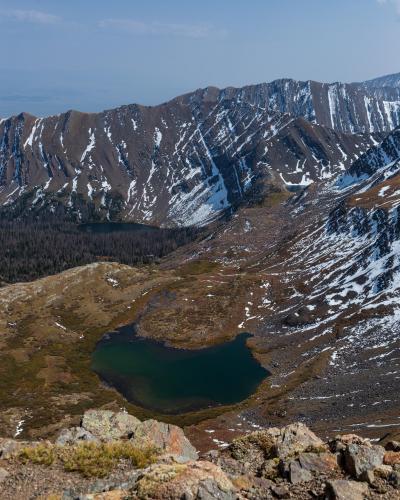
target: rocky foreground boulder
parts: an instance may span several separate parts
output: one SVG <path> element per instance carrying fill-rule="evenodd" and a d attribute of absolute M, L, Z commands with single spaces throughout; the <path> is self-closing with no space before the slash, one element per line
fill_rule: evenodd
<path fill-rule="evenodd" d="M 80 426 L 62 430 L 55 440 L 33 442 L 5 439 L 0 440 L 0 496 L 1 500 L 37 498 L 52 500 L 119 500 L 126 499 L 149 500 L 207 500 L 274 499 L 279 498 L 335 500 L 400 499 L 400 447 L 398 442 L 390 442 L 384 447 L 352 434 L 338 436 L 325 443 L 302 423 L 296 423 L 280 428 L 267 428 L 237 438 L 225 449 L 211 451 L 201 457 L 179 427 L 154 420 L 141 421 L 128 413 L 105 410 L 89 410 L 83 416 Z"/>
<path fill-rule="evenodd" d="M 108 410 L 88 410 L 83 416 L 81 426 L 63 430 L 57 439 L 55 444 L 73 444 L 80 441 L 105 442 L 123 439 L 129 439 L 134 447 L 140 448 L 153 447 L 163 454 L 174 456 L 177 461 L 198 460 L 198 453 L 185 436 L 180 427 L 150 419 L 142 422 L 135 417 L 125 412 L 115 412 Z"/>

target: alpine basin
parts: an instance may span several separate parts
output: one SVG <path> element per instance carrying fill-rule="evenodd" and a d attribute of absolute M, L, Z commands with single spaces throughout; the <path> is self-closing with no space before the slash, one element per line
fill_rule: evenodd
<path fill-rule="evenodd" d="M 240 334 L 233 340 L 214 346 L 196 350 L 172 348 L 154 340 L 142 338 L 136 335 L 134 323 L 105 335 L 97 345 L 92 358 L 92 368 L 104 382 L 116 389 L 129 401 L 150 410 L 166 414 L 177 414 L 216 406 L 233 404 L 244 400 L 256 391 L 258 386 L 268 373 L 253 356 L 247 345 L 248 334 Z"/>

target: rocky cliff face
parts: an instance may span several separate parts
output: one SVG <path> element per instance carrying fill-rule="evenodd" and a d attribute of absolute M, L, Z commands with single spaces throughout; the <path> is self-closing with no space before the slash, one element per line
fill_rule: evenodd
<path fill-rule="evenodd" d="M 345 198 L 330 214 L 327 227 L 330 235 L 354 240 L 353 259 L 349 263 L 345 277 L 349 283 L 353 278 L 353 287 L 357 288 L 358 294 L 371 298 L 383 291 L 396 292 L 400 285 L 398 272 L 400 268 L 399 254 L 400 242 L 400 192 L 398 188 L 400 181 L 400 130 L 396 129 L 379 145 L 371 149 L 352 165 L 346 174 L 338 180 L 339 191 L 351 191 Z"/>
<path fill-rule="evenodd" d="M 386 133 L 400 123 L 400 88 L 385 86 L 373 88 L 359 84 L 325 84 L 287 80 L 280 80 L 267 84 L 223 89 L 209 88 L 179 97 L 159 106 L 151 107 L 132 105 L 96 114 L 87 114 L 74 111 L 46 118 L 38 118 L 25 114 L 0 121 L 0 203 L 8 214 L 19 216 L 31 212 L 51 212 L 81 220 L 94 219 L 122 219 L 166 225 L 204 224 L 244 202 L 264 196 L 274 186 L 291 189 L 334 176 L 346 168 Z"/>
<path fill-rule="evenodd" d="M 339 180 L 339 184 L 342 188 L 349 184 L 359 182 L 371 177 L 379 171 L 380 175 L 374 177 L 374 183 L 389 177 L 398 171 L 398 167 L 397 163 L 400 159 L 400 128 L 396 128 L 395 130 L 388 134 L 386 138 L 379 144 L 373 147 L 365 154 L 352 164 L 347 173 L 349 175 L 345 175 Z"/>

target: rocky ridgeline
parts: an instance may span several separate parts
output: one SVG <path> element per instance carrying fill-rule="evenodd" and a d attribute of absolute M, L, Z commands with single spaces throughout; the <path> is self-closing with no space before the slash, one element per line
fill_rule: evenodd
<path fill-rule="evenodd" d="M 281 428 L 269 428 L 251 433 L 235 440 L 226 449 L 210 451 L 201 458 L 179 427 L 154 420 L 140 421 L 128 413 L 105 410 L 89 410 L 84 415 L 80 426 L 63 430 L 54 442 L 32 442 L 4 439 L 0 441 L 1 464 L 0 475 L 2 499 L 14 499 L 37 498 L 53 500 L 90 499 L 212 499 L 231 500 L 238 499 L 309 498 L 351 500 L 370 498 L 400 498 L 400 443 L 392 441 L 384 447 L 352 434 L 337 436 L 326 444 L 303 424 L 297 423 Z M 105 475 L 103 469 L 87 468 L 93 459 L 90 453 L 115 449 L 156 450 L 154 457 L 146 467 L 134 466 L 126 453 Z M 55 460 L 55 449 L 60 456 L 66 456 L 66 450 L 73 450 L 86 468 L 68 469 L 82 472 L 70 472 Z M 96 454 L 98 466 L 104 458 Z M 91 474 L 81 474 L 90 470 Z"/>
<path fill-rule="evenodd" d="M 82 113 L 73 111 L 45 118 L 37 118 L 26 113 L 0 120 L 0 206 L 3 216 L 18 218 L 34 214 L 44 218 L 50 215 L 69 220 L 127 220 L 168 226 L 205 224 L 243 204 L 258 202 L 278 188 L 308 185 L 338 175 L 400 123 L 400 89 L 385 86 L 378 89 L 358 84 L 303 82 L 285 79 L 266 84 L 224 89 L 210 87 L 178 97 L 159 106 L 149 107 L 130 105 L 98 113 Z"/>

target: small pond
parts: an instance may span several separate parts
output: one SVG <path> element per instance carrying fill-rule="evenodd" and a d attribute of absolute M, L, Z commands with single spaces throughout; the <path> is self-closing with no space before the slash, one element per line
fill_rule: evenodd
<path fill-rule="evenodd" d="M 147 409 L 167 414 L 177 414 L 222 405 L 234 404 L 245 399 L 255 392 L 258 386 L 268 373 L 253 356 L 246 344 L 249 334 L 240 334 L 233 340 L 214 346 L 197 350 L 190 350 L 167 347 L 162 343 L 136 336 L 134 324 L 119 328 L 116 332 L 105 335 L 97 345 L 92 358 L 92 368 L 104 382 L 118 390 L 127 400 Z"/>
<path fill-rule="evenodd" d="M 158 227 L 136 223 L 122 222 L 91 222 L 87 223 L 83 223 L 78 226 L 79 230 L 90 233 L 104 233 L 106 234 L 114 232 L 142 232 L 157 231 L 161 230 Z"/>

